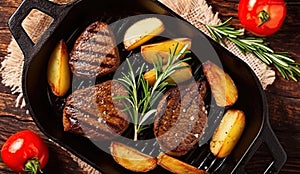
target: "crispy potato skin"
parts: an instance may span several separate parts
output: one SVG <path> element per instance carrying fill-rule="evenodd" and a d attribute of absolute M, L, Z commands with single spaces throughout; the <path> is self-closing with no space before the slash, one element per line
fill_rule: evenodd
<path fill-rule="evenodd" d="M 180 174 L 208 174 L 208 173 L 195 167 L 177 159 L 165 154 L 161 152 L 158 156 L 157 159 L 157 164 L 169 171 L 173 173 Z"/>
<path fill-rule="evenodd" d="M 211 61 L 206 61 L 208 62 L 203 63 L 203 71 L 211 88 L 212 93 L 216 101 L 217 105 L 223 107 L 227 107 L 231 106 L 237 101 L 238 97 L 238 91 L 236 86 L 234 82 L 230 76 L 219 67 Z"/>
<path fill-rule="evenodd" d="M 124 144 L 117 142 L 112 142 L 110 148 L 111 153 L 115 161 L 120 165 L 129 170 L 136 172 L 147 172 L 153 169 L 157 166 L 157 159 L 154 157 L 149 156 L 143 153 Z"/>
<path fill-rule="evenodd" d="M 141 46 L 141 53 L 143 57 L 147 62 L 153 64 L 151 63 L 157 62 L 157 58 L 162 59 L 162 63 L 165 64 L 166 64 L 169 58 L 170 53 L 172 53 L 175 51 L 175 55 L 178 54 L 181 49 L 186 45 L 187 45 L 187 50 L 190 50 L 191 48 L 191 39 L 189 38 L 174 38 L 176 39 L 172 39 L 156 43 L 144 45 Z M 183 57 L 184 55 L 180 56 Z"/>
<path fill-rule="evenodd" d="M 71 74 L 68 62 L 69 57 L 67 47 L 64 41 L 60 40 L 52 52 L 49 59 L 48 64 L 47 73 L 47 77 L 48 83 L 53 93 L 57 96 L 64 96 L 70 88 Z"/>
<path fill-rule="evenodd" d="M 243 111 L 234 109 L 229 109 L 231 110 L 227 110 L 222 119 L 220 124 L 216 130 L 215 130 L 214 134 L 210 143 L 210 149 L 213 154 L 219 158 L 223 158 L 229 155 L 232 151 L 240 138 L 245 127 L 245 115 Z"/>
<path fill-rule="evenodd" d="M 178 69 L 167 78 L 166 81 L 171 84 L 176 84 L 184 82 L 192 78 L 193 77 L 192 72 L 192 70 L 188 63 L 184 62 L 181 62 L 180 69 Z M 152 69 L 150 70 L 144 74 L 144 77 L 146 81 L 147 81 L 150 86 L 153 86 L 156 81 L 156 73 L 154 69 Z"/>

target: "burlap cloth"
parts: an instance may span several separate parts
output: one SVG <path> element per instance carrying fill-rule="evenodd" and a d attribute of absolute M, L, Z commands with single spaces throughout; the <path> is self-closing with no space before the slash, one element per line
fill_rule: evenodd
<path fill-rule="evenodd" d="M 211 6 L 208 5 L 205 0 L 159 0 L 164 4 L 209 36 L 204 24 L 217 24 L 221 22 L 218 17 L 218 13 L 213 13 Z M 23 99 L 22 91 L 21 86 L 21 78 L 23 66 L 23 55 L 17 44 L 13 38 L 8 47 L 8 53 L 1 65 L 2 77 L 2 83 L 7 86 L 11 88 L 11 92 L 18 95 L 16 102 L 16 107 L 23 107 L 26 105 Z M 251 54 L 244 55 L 234 44 L 227 40 L 227 49 L 238 57 L 245 61 L 253 70 L 256 74 L 264 89 L 269 85 L 273 83 L 275 79 L 275 72 L 268 67 L 262 62 Z M 33 41 L 33 42 L 37 42 L 42 33 L 43 33 L 52 20 L 52 18 L 36 10 L 33 10 L 22 23 L 23 27 Z M 82 161 L 74 155 L 70 153 L 71 157 L 75 160 L 82 169 L 88 173 L 97 174 L 99 172 L 89 165 Z M 57 3 L 63 4 L 66 3 L 70 3 L 77 0 L 51 0 Z"/>

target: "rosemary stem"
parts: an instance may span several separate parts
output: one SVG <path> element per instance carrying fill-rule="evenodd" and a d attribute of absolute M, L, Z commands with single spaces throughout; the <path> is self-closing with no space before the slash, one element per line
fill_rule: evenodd
<path fill-rule="evenodd" d="M 134 133 L 134 141 L 137 141 L 138 139 L 138 129 L 135 124 Z"/>
<path fill-rule="evenodd" d="M 165 80 L 180 66 L 183 61 L 189 60 L 189 58 L 179 59 L 186 51 L 188 45 L 186 45 L 181 49 L 177 53 L 178 43 L 172 53 L 170 49 L 169 58 L 167 64 L 163 67 L 161 58 L 156 64 L 155 62 L 154 67 L 156 74 L 156 81 L 151 88 L 144 78 L 143 71 L 144 63 L 139 70 L 138 78 L 136 78 L 130 60 L 126 59 L 128 64 L 129 70 L 128 74 L 122 73 L 123 77 L 118 80 L 124 85 L 128 92 L 128 96 L 118 96 L 113 98 L 122 99 L 122 102 L 126 108 L 125 110 L 128 112 L 131 118 L 134 125 L 134 133 L 133 137 L 134 141 L 138 140 L 138 136 L 141 131 L 146 127 L 145 125 L 147 122 L 156 111 L 156 109 L 152 109 L 156 102 L 160 98 L 160 94 L 164 92 L 168 84 Z"/>
<path fill-rule="evenodd" d="M 269 66 L 273 65 L 278 71 L 282 76 L 283 78 L 287 79 L 291 79 L 295 81 L 300 77 L 300 64 L 295 62 L 287 53 L 279 53 L 270 48 L 264 38 L 244 37 L 243 29 L 235 29 L 228 25 L 232 18 L 229 18 L 224 22 L 218 25 L 213 26 L 205 25 L 208 31 L 214 40 L 222 44 L 227 47 L 227 46 L 224 40 L 227 39 L 232 42 L 238 47 L 241 52 L 245 54 L 247 52 L 253 55 L 259 59 L 264 63 Z M 263 16 L 266 17 L 268 16 Z"/>

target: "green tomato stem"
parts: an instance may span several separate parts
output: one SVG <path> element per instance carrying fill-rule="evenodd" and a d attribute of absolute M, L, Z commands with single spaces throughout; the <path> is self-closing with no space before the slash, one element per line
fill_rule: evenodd
<path fill-rule="evenodd" d="M 258 16 L 261 21 L 259 25 L 257 26 L 259 27 L 263 25 L 265 23 L 270 19 L 270 15 L 264 10 L 263 10 L 259 12 L 258 15 Z"/>
<path fill-rule="evenodd" d="M 27 172 L 29 174 L 37 174 L 38 172 L 39 170 L 40 172 L 40 164 L 37 158 L 31 158 L 33 159 L 29 159 L 25 164 L 24 168 L 24 172 Z"/>

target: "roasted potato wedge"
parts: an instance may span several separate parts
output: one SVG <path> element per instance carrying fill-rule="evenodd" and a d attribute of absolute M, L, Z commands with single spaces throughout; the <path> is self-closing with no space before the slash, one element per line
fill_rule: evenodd
<path fill-rule="evenodd" d="M 157 159 L 157 164 L 160 166 L 173 173 L 180 174 L 208 174 L 207 172 L 197 168 L 191 165 L 179 160 L 175 158 L 165 154 L 161 152 L 158 156 Z"/>
<path fill-rule="evenodd" d="M 218 66 L 212 62 L 210 61 L 206 61 L 208 62 L 203 63 L 203 71 L 206 77 L 211 89 L 213 95 L 217 105 L 222 107 L 226 107 L 231 106 L 237 101 L 238 97 L 238 91 L 236 86 L 234 82 L 231 77 Z"/>
<path fill-rule="evenodd" d="M 188 80 L 192 78 L 192 70 L 188 63 L 184 62 L 181 62 L 181 66 L 175 72 L 171 74 L 169 78 L 166 79 L 167 82 L 171 84 L 176 84 L 181 83 Z M 155 69 L 151 69 L 151 70 L 145 73 L 144 76 L 145 80 L 147 81 L 150 86 L 153 86 L 156 81 L 156 74 Z"/>
<path fill-rule="evenodd" d="M 157 159 L 148 155 L 144 154 L 143 153 L 124 144 L 117 142 L 112 142 L 110 148 L 111 153 L 115 161 L 122 166 L 127 169 L 136 172 L 145 172 L 149 171 L 153 169 L 157 166 Z"/>
<path fill-rule="evenodd" d="M 188 45 L 186 50 L 190 50 L 191 48 L 191 39 L 189 38 L 176 38 L 174 39 L 173 39 L 157 43 L 150 44 L 141 46 L 141 53 L 143 57 L 147 62 L 152 64 L 158 60 L 158 58 L 161 58 L 163 64 L 166 64 L 169 58 L 170 52 L 172 53 L 175 51 L 175 54 L 178 54 L 181 49 L 186 45 Z M 183 54 L 182 57 L 184 56 Z"/>
<path fill-rule="evenodd" d="M 136 48 L 149 40 L 163 32 L 165 28 L 163 22 L 159 19 L 155 17 L 150 17 L 148 18 L 142 19 L 136 22 L 127 29 L 125 33 L 123 42 L 126 50 L 131 50 Z"/>
<path fill-rule="evenodd" d="M 66 94 L 70 87 L 71 79 L 71 74 L 68 62 L 69 56 L 66 44 L 63 40 L 60 40 L 52 52 L 48 64 L 47 73 L 47 77 L 48 83 L 53 93 L 57 96 L 62 96 Z"/>
<path fill-rule="evenodd" d="M 213 154 L 219 158 L 223 158 L 229 155 L 234 148 L 241 136 L 245 126 L 245 114 L 241 110 L 229 109 L 231 110 L 227 110 L 222 119 L 220 124 L 214 133 L 212 139 L 210 143 L 210 149 Z"/>

